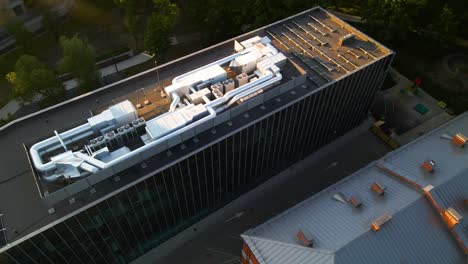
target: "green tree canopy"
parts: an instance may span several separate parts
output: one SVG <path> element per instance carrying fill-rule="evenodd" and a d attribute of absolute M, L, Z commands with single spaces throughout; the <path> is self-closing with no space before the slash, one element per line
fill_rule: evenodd
<path fill-rule="evenodd" d="M 53 11 L 49 11 L 44 14 L 42 22 L 43 24 L 44 29 L 45 29 L 51 32 L 57 40 L 60 36 L 60 35 L 62 27 L 61 19 L 58 13 Z"/>
<path fill-rule="evenodd" d="M 86 40 L 81 39 L 76 35 L 70 38 L 63 36 L 60 39 L 60 43 L 63 49 L 63 56 L 59 64 L 59 68 L 62 73 L 69 73 L 78 80 L 81 91 L 90 91 L 98 85 L 99 73 L 95 64 L 95 57 L 96 57 L 94 49 Z"/>
<path fill-rule="evenodd" d="M 169 37 L 172 30 L 176 22 L 178 15 L 178 10 L 177 6 L 168 0 L 153 0 L 153 11 L 148 20 L 144 36 L 144 41 L 145 49 L 150 52 L 158 56 L 162 56 L 165 51 L 169 48 Z"/>
<path fill-rule="evenodd" d="M 15 71 L 7 74 L 6 78 L 13 86 L 13 92 L 14 96 L 21 99 L 25 102 L 32 102 L 38 95 L 52 99 L 60 99 L 64 93 L 63 85 L 58 81 L 55 73 L 48 67 L 37 59 L 36 57 L 28 55 L 23 55 L 17 60 L 15 67 Z"/>
<path fill-rule="evenodd" d="M 27 29 L 21 24 L 13 24 L 8 26 L 8 32 L 14 36 L 16 40 L 16 45 L 26 53 L 32 54 L 34 50 L 34 36 L 32 32 Z"/>
<path fill-rule="evenodd" d="M 365 22 L 366 29 L 370 34 L 378 39 L 395 46 L 404 45 L 408 41 L 421 41 L 425 44 L 423 48 L 432 48 L 445 46 L 449 40 L 453 39 L 456 34 L 459 19 L 458 16 L 459 12 L 455 12 L 452 5 L 457 6 L 458 1 L 446 1 L 452 4 L 443 4 L 444 1 L 430 0 L 368 0 L 367 4 L 363 10 L 362 15 Z"/>
<path fill-rule="evenodd" d="M 184 14 L 188 15 L 203 35 L 205 43 L 214 43 L 250 30 L 263 26 L 267 24 L 317 5 L 326 6 L 327 1 L 317 0 L 240 0 L 236 1 L 218 0 L 195 0 L 184 3 Z"/>

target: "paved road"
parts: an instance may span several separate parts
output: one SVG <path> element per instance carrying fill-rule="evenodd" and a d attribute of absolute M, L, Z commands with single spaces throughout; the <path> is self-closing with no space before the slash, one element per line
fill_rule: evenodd
<path fill-rule="evenodd" d="M 240 202 L 237 208 L 223 208 L 223 219 L 216 224 L 211 226 L 208 231 L 189 231 L 193 232 L 200 232 L 195 238 L 172 252 L 164 258 L 153 263 L 219 264 L 239 263 L 242 242 L 239 235 L 250 228 L 254 227 L 300 202 L 365 165 L 391 151 L 388 147 L 370 133 L 366 131 L 330 153 L 321 159 L 311 162 L 304 161 L 294 167 L 289 171 L 290 175 L 286 176 L 287 179 L 270 184 L 253 199 L 246 199 Z M 318 184 L 317 177 L 323 179 Z"/>

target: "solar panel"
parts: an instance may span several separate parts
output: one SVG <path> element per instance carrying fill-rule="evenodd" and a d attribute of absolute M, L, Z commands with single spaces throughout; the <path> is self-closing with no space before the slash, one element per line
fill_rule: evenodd
<path fill-rule="evenodd" d="M 3 214 L 0 213 L 0 248 L 6 245 L 7 244 L 6 235 L 6 229 L 3 224 L 3 218 L 2 220 Z"/>

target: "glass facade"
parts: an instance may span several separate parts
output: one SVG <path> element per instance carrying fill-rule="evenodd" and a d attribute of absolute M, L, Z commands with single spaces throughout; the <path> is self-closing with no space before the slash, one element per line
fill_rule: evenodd
<path fill-rule="evenodd" d="M 221 135 L 223 128 L 237 128 L 231 133 L 227 133 L 218 140 L 205 145 L 162 170 L 94 205 L 5 250 L 0 255 L 0 263 L 87 263 L 127 263 L 135 259 L 244 193 L 317 150 L 361 123 L 367 116 L 367 112 L 376 92 L 381 84 L 392 55 L 326 87 L 312 92 L 308 91 L 306 96 L 294 95 L 294 88 L 288 95 L 295 100 L 286 99 L 281 95 L 264 103 L 264 105 L 236 117 L 198 136 L 201 140 L 206 136 Z M 246 120 L 251 120 L 245 125 L 238 125 Z M 170 155 L 165 153 L 167 159 L 171 159 Z M 180 148 L 185 142 L 174 147 Z M 152 160 L 147 160 L 149 167 Z"/>

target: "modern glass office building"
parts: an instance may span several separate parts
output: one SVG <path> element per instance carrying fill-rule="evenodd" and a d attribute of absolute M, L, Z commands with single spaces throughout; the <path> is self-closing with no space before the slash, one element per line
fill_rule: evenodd
<path fill-rule="evenodd" d="M 18 231 L 9 227 L 9 211 L 4 211 L 4 216 L 8 244 L 0 248 L 0 263 L 129 263 L 236 198 L 329 143 L 362 123 L 368 117 L 368 110 L 385 77 L 394 53 L 320 8 L 314 8 L 226 42 L 232 47 L 235 39 L 236 45 L 255 36 L 267 36 L 271 41 L 271 45 L 285 56 L 286 62 L 281 71 L 282 79 L 253 96 L 241 98 L 236 104 L 209 121 L 180 136 L 179 140 L 168 139 L 164 147 L 157 146 L 129 161 L 114 165 L 111 173 L 98 172 L 67 183 L 41 183 L 41 179 L 52 176 L 39 172 L 31 157 L 32 173 L 41 196 L 40 203 L 45 216 Z M 219 52 L 220 47 L 212 47 L 205 52 Z"/>

